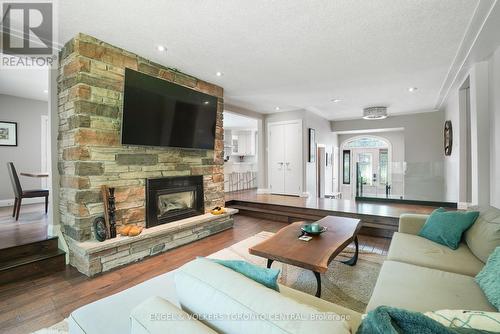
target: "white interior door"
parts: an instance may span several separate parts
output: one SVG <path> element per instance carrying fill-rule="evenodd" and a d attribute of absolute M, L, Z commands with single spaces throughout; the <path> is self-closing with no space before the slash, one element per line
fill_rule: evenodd
<path fill-rule="evenodd" d="M 303 173 L 302 170 L 302 147 L 303 143 L 302 138 L 302 124 L 298 122 L 284 124 L 284 132 L 285 164 L 284 193 L 290 195 L 300 195 L 301 193 Z"/>
<path fill-rule="evenodd" d="M 276 194 L 285 194 L 285 176 L 284 172 L 285 166 L 285 149 L 284 128 L 282 124 L 269 124 L 268 129 L 268 166 L 269 184 L 270 192 Z"/>

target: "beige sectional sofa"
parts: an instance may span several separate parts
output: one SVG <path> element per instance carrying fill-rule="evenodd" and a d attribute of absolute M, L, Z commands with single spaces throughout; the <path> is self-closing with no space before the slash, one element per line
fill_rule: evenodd
<path fill-rule="evenodd" d="M 124 291 L 82 307 L 71 314 L 68 320 L 71 334 L 110 333 L 132 333 L 136 334 L 151 333 L 265 333 L 355 333 L 361 321 L 361 314 L 282 285 L 278 293 L 224 267 L 199 258 L 176 270 L 159 276 Z M 483 311 L 496 311 L 473 279 L 485 264 L 488 253 L 500 244 L 500 210 L 488 209 L 482 213 L 472 228 L 467 231 L 464 241 L 456 251 L 417 236 L 427 217 L 423 215 L 402 215 L 398 232 L 393 236 L 387 259 L 383 265 L 367 310 L 371 310 L 383 304 L 421 312 L 448 309 L 465 309 Z M 279 313 L 313 315 L 328 313 L 342 315 L 343 319 L 319 323 L 292 320 L 287 322 L 279 321 L 258 320 L 251 322 L 220 319 L 212 321 L 178 320 L 190 313 L 241 314 L 262 313 L 267 314 L 274 310 Z M 151 319 L 166 315 L 168 319 Z"/>
<path fill-rule="evenodd" d="M 463 241 L 457 250 L 452 250 L 447 247 L 418 236 L 418 232 L 424 224 L 428 216 L 424 215 L 407 214 L 400 217 L 399 232 L 394 234 L 386 260 L 383 265 L 372 296 L 367 308 L 367 312 L 381 305 L 389 305 L 421 312 L 445 309 L 465 309 L 483 311 L 498 311 L 488 301 L 482 291 L 473 279 L 484 266 L 488 256 L 496 246 L 500 246 L 500 210 L 493 208 L 484 209 L 475 223 L 466 233 Z"/>

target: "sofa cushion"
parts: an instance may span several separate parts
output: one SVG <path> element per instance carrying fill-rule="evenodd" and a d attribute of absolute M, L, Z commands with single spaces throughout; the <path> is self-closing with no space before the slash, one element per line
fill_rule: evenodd
<path fill-rule="evenodd" d="M 424 312 L 445 309 L 468 309 L 472 310 L 494 312 L 495 308 L 490 304 L 481 290 L 472 277 L 413 265 L 394 261 L 385 261 L 381 269 L 374 291 L 367 307 L 367 312 L 381 305 L 391 306 L 419 312 Z"/>
<path fill-rule="evenodd" d="M 475 255 L 485 263 L 490 255 L 496 247 L 500 246 L 500 210 L 492 207 L 480 210 L 480 215 L 474 224 L 465 234 L 465 240 L 474 255 Z"/>
<path fill-rule="evenodd" d="M 71 313 L 68 319 L 69 333 L 102 334 L 100 333 L 113 334 L 121 334 L 130 332 L 130 314 L 133 308 L 149 298 L 155 296 L 159 296 L 171 302 L 176 305 L 178 305 L 175 289 L 173 272 L 168 272 L 110 296 L 91 303 L 81 307 Z M 110 319 L 110 312 L 112 312 L 112 316 Z"/>
<path fill-rule="evenodd" d="M 277 282 L 280 271 L 279 269 L 261 267 L 242 260 L 229 260 L 213 259 L 209 259 L 209 260 L 224 266 L 237 272 L 267 287 L 279 292 L 279 287 Z"/>
<path fill-rule="evenodd" d="M 131 324 L 130 334 L 162 334 L 166 333 L 187 334 L 217 334 L 217 333 L 179 308 L 163 298 L 157 297 L 151 297 L 134 308 L 130 314 Z"/>
<path fill-rule="evenodd" d="M 489 301 L 500 311 L 500 247 L 497 247 L 488 259 L 486 264 L 482 271 L 476 276 L 476 281 L 479 285 Z"/>
<path fill-rule="evenodd" d="M 286 286 L 280 285 L 280 293 L 285 296 L 294 300 L 302 304 L 308 305 L 312 307 L 321 312 L 332 312 L 340 316 L 346 320 L 350 327 L 352 333 L 356 333 L 357 330 L 362 320 L 362 314 L 355 311 L 327 301 L 323 299 L 319 298 L 307 293 L 290 288 Z"/>
<path fill-rule="evenodd" d="M 443 208 L 440 208 L 433 211 L 420 231 L 418 235 L 438 243 L 449 247 L 452 249 L 457 249 L 462 238 L 462 234 L 471 227 L 479 215 L 478 211 L 463 212 L 457 211 L 447 211 Z"/>
<path fill-rule="evenodd" d="M 474 276 L 481 270 L 484 265 L 469 249 L 465 243 L 461 243 L 458 249 L 454 250 L 419 236 L 403 233 L 396 232 L 393 236 L 387 256 L 387 260 L 397 261 L 451 272 L 465 275 Z"/>
<path fill-rule="evenodd" d="M 479 329 L 485 331 L 500 332 L 500 313 L 496 312 L 473 311 L 469 310 L 440 310 L 438 311 L 426 312 L 425 315 L 447 327 L 460 328 L 468 329 L 469 328 Z"/>
<path fill-rule="evenodd" d="M 260 284 L 232 270 L 202 258 L 199 258 L 186 264 L 177 270 L 175 277 L 177 295 L 184 310 L 189 313 L 200 316 L 204 319 L 204 323 L 218 332 L 230 334 L 263 333 L 350 333 L 348 323 L 342 320 L 337 314 L 320 312 L 309 306 L 298 302 Z"/>

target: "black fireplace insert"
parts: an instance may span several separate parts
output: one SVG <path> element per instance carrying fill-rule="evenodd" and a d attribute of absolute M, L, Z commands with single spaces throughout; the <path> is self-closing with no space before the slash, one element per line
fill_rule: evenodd
<path fill-rule="evenodd" d="M 146 188 L 146 226 L 147 228 L 171 222 L 198 215 L 204 214 L 203 176 L 200 175 L 196 176 L 185 176 L 173 177 L 155 178 L 147 179 Z"/>

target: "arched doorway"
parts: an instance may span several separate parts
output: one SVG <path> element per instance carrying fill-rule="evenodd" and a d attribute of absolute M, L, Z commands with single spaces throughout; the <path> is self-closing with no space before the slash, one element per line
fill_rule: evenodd
<path fill-rule="evenodd" d="M 340 189 L 343 198 L 348 199 L 356 198 L 356 184 L 359 178 L 362 185 L 362 194 L 358 195 L 365 197 L 384 197 L 388 191 L 390 192 L 391 178 L 392 146 L 391 142 L 383 137 L 368 135 L 360 135 L 345 140 L 341 145 L 341 166 L 340 175 L 341 185 Z M 359 177 L 357 173 L 357 166 L 359 166 Z"/>

